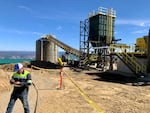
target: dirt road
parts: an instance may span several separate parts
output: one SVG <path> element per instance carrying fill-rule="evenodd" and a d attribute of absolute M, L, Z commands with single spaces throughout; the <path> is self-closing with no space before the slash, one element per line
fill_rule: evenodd
<path fill-rule="evenodd" d="M 68 76 L 64 75 L 63 78 L 63 87 L 60 91 L 60 78 L 59 74 L 60 70 L 56 70 L 52 69 L 50 71 L 36 70 L 32 70 L 31 74 L 32 74 L 33 81 L 36 85 L 38 89 L 39 97 L 38 95 L 38 100 L 37 113 L 98 113 L 102 110 L 106 113 L 150 113 L 150 86 L 131 86 L 125 83 L 117 82 L 101 79 L 98 75 L 96 71 L 91 72 L 87 71 L 78 72 L 71 70 L 67 68 L 62 69 L 66 72 Z M 9 101 L 10 96 L 12 89 L 12 88 L 8 83 L 9 80 L 2 77 L 0 79 L 1 86 L 5 84 L 6 82 L 7 86 L 3 87 L 0 87 L 1 88 L 0 99 L 0 113 L 5 113 L 6 108 Z M 34 113 L 35 104 L 36 100 L 36 92 L 33 86 L 30 87 L 29 96 L 29 100 L 31 111 L 31 113 Z M 23 113 L 23 111 L 22 104 L 18 100 L 14 108 L 14 113 Z M 5 72 L 9 75 L 13 74 L 10 72 Z M 88 98 L 85 96 L 87 94 Z M 76 84 L 77 86 L 74 85 Z"/>

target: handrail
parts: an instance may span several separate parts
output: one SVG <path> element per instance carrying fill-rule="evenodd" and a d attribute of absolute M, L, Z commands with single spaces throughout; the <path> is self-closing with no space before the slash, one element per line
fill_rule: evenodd
<path fill-rule="evenodd" d="M 135 71 L 135 73 L 141 73 L 142 71 L 142 73 L 146 72 L 146 66 L 138 61 L 136 57 L 133 55 L 134 56 L 130 56 L 125 52 L 121 52 L 123 53 L 115 53 L 122 58 L 127 64 L 132 66 L 132 67 Z"/>
<path fill-rule="evenodd" d="M 141 72 L 141 66 L 131 57 L 125 52 L 123 52 L 123 56 L 124 54 L 127 60 L 128 58 L 128 64 L 131 64 L 134 68 L 136 72 L 137 73 Z"/>
<path fill-rule="evenodd" d="M 136 73 L 138 73 L 138 65 L 135 64 L 135 62 L 131 62 L 133 63 L 130 62 L 130 58 L 125 55 L 126 54 L 120 53 L 116 53 L 121 59 L 125 61 L 125 63 L 129 65 L 129 63 L 132 68 L 135 72 Z M 133 69 L 133 68 L 134 68 L 135 69 Z"/>
<path fill-rule="evenodd" d="M 146 66 L 138 61 L 138 59 L 133 55 L 135 54 L 131 54 L 131 57 L 128 53 L 127 50 L 131 48 L 130 46 L 123 44 L 111 44 L 110 47 L 110 51 L 112 54 L 116 54 L 120 56 L 120 57 L 124 57 L 122 59 L 126 61 L 124 62 L 128 63 L 126 64 L 132 66 L 132 67 L 136 73 L 138 73 L 142 72 L 142 73 L 146 72 Z M 141 54 L 141 52 L 138 53 Z M 115 48 L 115 52 L 114 50 Z M 132 53 L 131 51 L 130 53 Z"/>
<path fill-rule="evenodd" d="M 141 70 L 142 72 L 146 72 L 147 68 L 146 70 L 146 65 L 143 64 L 138 61 L 138 60 L 134 55 L 133 53 L 132 55 L 131 55 L 133 60 L 134 60 L 141 66 Z"/>

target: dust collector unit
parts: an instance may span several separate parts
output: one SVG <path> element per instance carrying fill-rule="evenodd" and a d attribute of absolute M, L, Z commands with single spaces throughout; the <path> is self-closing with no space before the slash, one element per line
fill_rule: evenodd
<path fill-rule="evenodd" d="M 116 15 L 116 11 L 111 8 L 110 9 L 101 7 L 100 8 L 99 6 L 98 11 L 94 11 L 91 13 L 89 13 L 89 35 L 88 39 L 91 43 L 93 47 L 97 47 L 109 45 L 111 44 L 113 39 L 114 39 L 114 24 Z"/>

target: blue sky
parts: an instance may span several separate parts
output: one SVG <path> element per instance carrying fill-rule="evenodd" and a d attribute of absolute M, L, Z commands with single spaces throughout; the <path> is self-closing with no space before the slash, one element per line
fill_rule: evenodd
<path fill-rule="evenodd" d="M 141 37 L 148 34 L 148 31 L 150 27 L 150 7 L 149 9 L 150 0 L 0 0 L 0 50 L 14 50 L 21 51 L 19 50 L 28 51 L 35 51 L 35 41 L 43 35 L 51 34 L 56 36 L 57 39 L 73 47 L 74 48 L 79 49 L 80 29 L 80 22 L 88 18 L 88 13 L 98 9 L 98 7 L 113 8 L 116 12 L 117 17 L 115 23 L 115 38 L 120 38 L 123 40 L 119 43 L 131 44 L 135 43 L 137 37 Z"/>

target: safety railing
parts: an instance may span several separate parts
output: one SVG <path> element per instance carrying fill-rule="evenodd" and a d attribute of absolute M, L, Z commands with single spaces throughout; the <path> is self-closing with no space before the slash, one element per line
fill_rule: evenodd
<path fill-rule="evenodd" d="M 136 72 L 134 73 L 138 73 L 142 72 L 142 73 L 146 72 L 146 66 L 138 61 L 136 57 L 132 55 L 133 56 L 130 56 L 125 52 L 121 53 L 117 53 L 117 55 L 119 55 L 126 63 L 128 65 Z"/>
<path fill-rule="evenodd" d="M 126 63 L 130 66 L 131 66 L 132 69 L 136 71 L 134 72 L 137 73 L 141 72 L 141 65 L 137 64 L 139 63 L 135 61 L 137 60 L 135 60 L 131 57 L 125 52 L 123 52 L 122 55 L 124 55 Z"/>
<path fill-rule="evenodd" d="M 90 61 L 97 61 L 98 59 L 98 55 L 92 55 L 89 57 Z"/>
<path fill-rule="evenodd" d="M 127 45 L 121 44 L 117 45 L 119 44 L 114 44 L 110 46 L 110 51 L 112 54 L 116 54 L 123 60 L 124 60 L 127 65 L 131 68 L 132 68 L 132 70 L 136 73 L 142 73 L 146 72 L 146 66 L 138 61 L 138 59 L 134 56 L 134 52 L 133 51 L 135 50 L 130 50 L 134 48 L 132 47 Z M 131 51 L 133 52 L 130 52 Z"/>
<path fill-rule="evenodd" d="M 88 61 L 88 57 L 87 57 L 83 60 L 83 64 L 86 64 Z"/>
<path fill-rule="evenodd" d="M 90 62 L 98 61 L 98 55 L 91 55 L 84 58 L 84 59 L 79 62 L 84 65 Z"/>
<path fill-rule="evenodd" d="M 141 72 L 144 72 L 142 73 L 146 72 L 147 68 L 146 69 L 146 65 L 143 64 L 138 61 L 138 60 L 134 55 L 133 53 L 132 55 L 131 55 L 133 60 L 137 62 L 141 67 Z"/>

